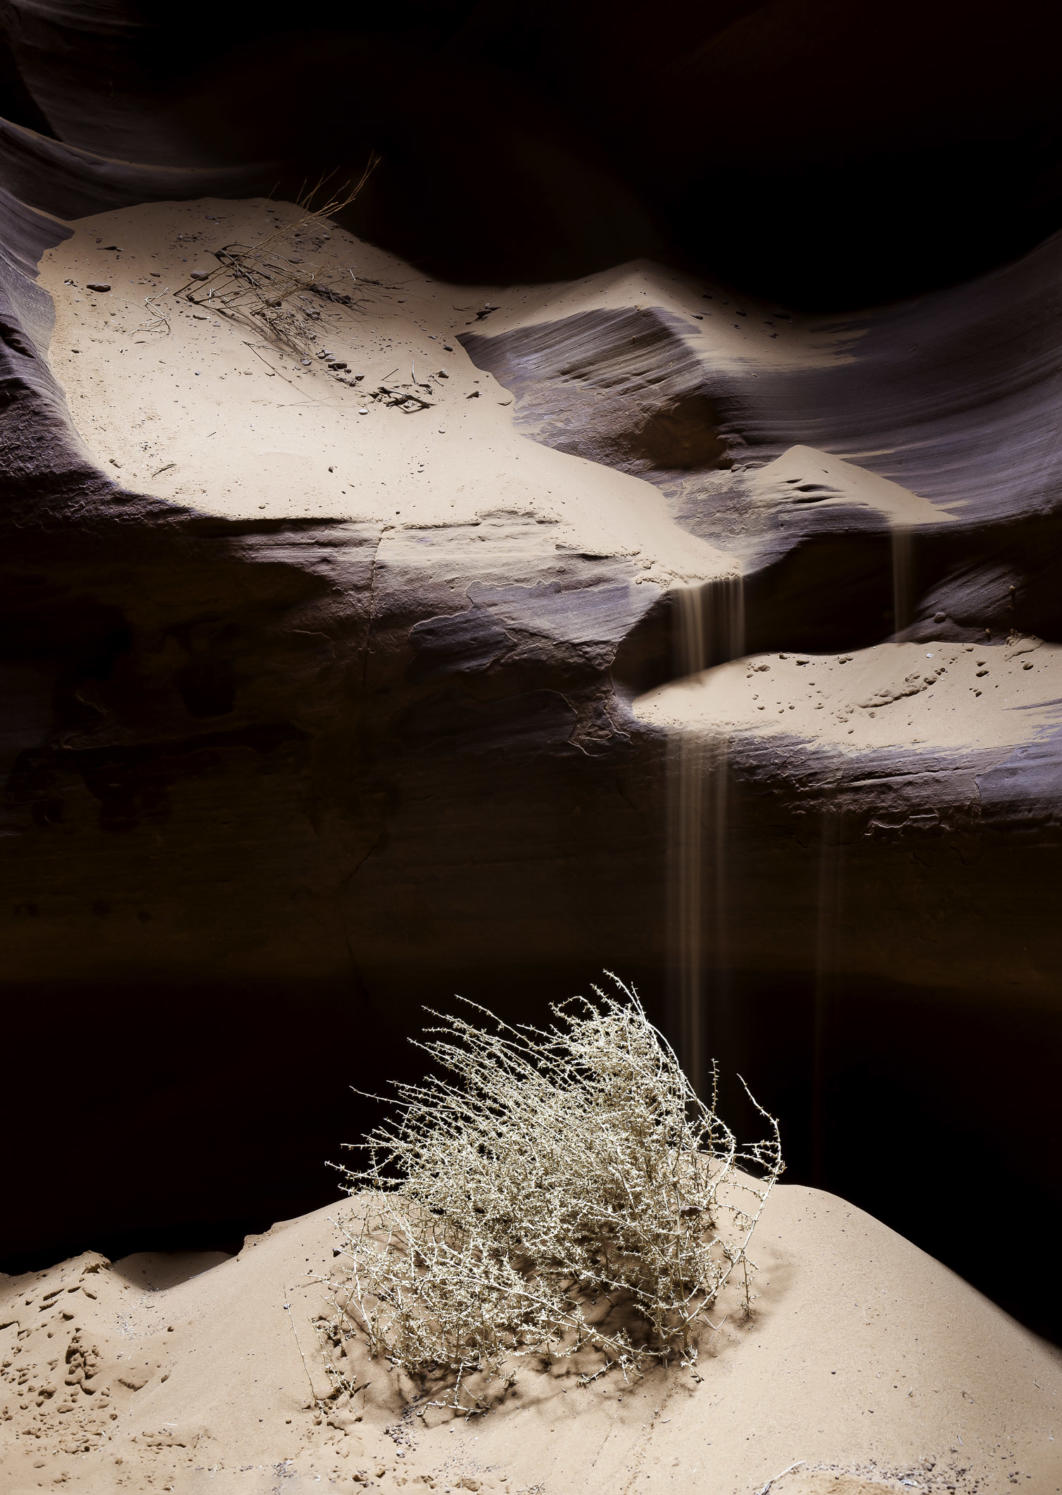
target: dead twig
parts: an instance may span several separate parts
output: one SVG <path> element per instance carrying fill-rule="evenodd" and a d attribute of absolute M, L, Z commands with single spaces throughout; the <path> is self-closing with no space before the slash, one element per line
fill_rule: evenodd
<path fill-rule="evenodd" d="M 134 334 L 140 332 L 156 333 L 161 332 L 169 335 L 172 330 L 169 320 L 158 304 L 162 296 L 168 294 L 168 288 L 163 288 L 146 298 L 143 303 L 146 311 L 150 314 L 151 320 L 147 323 L 134 329 Z"/>
<path fill-rule="evenodd" d="M 291 1304 L 286 1302 L 283 1306 L 293 1333 L 299 1354 L 309 1385 L 311 1397 L 311 1405 L 315 1408 L 319 1408 L 321 1400 L 314 1387 L 308 1363 L 302 1348 L 291 1311 Z"/>
<path fill-rule="evenodd" d="M 770 1479 L 754 1493 L 757 1495 L 769 1495 L 769 1492 L 775 1484 L 791 1472 L 806 1465 L 806 1461 L 800 1460 L 792 1464 Z"/>
<path fill-rule="evenodd" d="M 255 244 L 230 243 L 214 251 L 216 267 L 208 272 L 196 271 L 173 295 L 264 332 L 272 342 L 305 359 L 310 355 L 317 335 L 312 324 L 320 319 L 320 310 L 309 303 L 311 297 L 355 309 L 360 300 L 320 282 L 318 268 L 296 269 L 302 257 L 292 253 L 301 236 L 314 225 L 322 227 L 356 199 L 381 159 L 374 152 L 359 180 L 333 192 L 327 189 L 328 176 L 323 176 L 308 190 L 302 189 L 298 204 L 303 213 L 293 222 L 279 224 Z"/>
<path fill-rule="evenodd" d="M 273 367 L 259 350 L 255 349 L 251 343 L 244 342 L 244 345 L 257 357 L 265 364 L 271 377 L 277 376 L 277 370 Z"/>
<path fill-rule="evenodd" d="M 423 409 L 432 408 L 433 402 L 416 393 L 402 387 L 391 387 L 381 384 L 377 389 L 369 394 L 369 398 L 376 400 L 383 399 L 389 407 L 402 409 L 406 413 L 414 413 Z"/>

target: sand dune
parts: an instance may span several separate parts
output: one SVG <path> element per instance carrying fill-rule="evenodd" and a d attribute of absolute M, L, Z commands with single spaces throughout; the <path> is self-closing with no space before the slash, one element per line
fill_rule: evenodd
<path fill-rule="evenodd" d="M 312 1280 L 334 1270 L 332 1219 L 347 1201 L 251 1237 L 237 1257 L 137 1255 L 112 1264 L 91 1252 L 48 1270 L 0 1282 L 0 1422 L 6 1495 L 65 1486 L 93 1495 L 115 1490 L 232 1491 L 239 1495 L 360 1489 L 562 1495 L 576 1489 L 602 1495 L 907 1495 L 982 1495 L 1015 1487 L 1043 1495 L 1062 1489 L 1062 1359 L 954 1275 L 871 1217 L 830 1195 L 784 1185 L 774 1193 L 755 1237 L 758 1300 L 751 1324 L 741 1323 L 735 1305 L 719 1304 L 717 1332 L 706 1334 L 697 1376 L 675 1369 L 627 1387 L 617 1376 L 582 1388 L 569 1376 L 522 1372 L 514 1395 L 485 1416 L 466 1421 L 441 1412 L 412 1415 L 388 1369 L 359 1355 L 345 1367 L 365 1389 L 334 1400 L 312 1320 L 328 1306 L 327 1292 Z"/>

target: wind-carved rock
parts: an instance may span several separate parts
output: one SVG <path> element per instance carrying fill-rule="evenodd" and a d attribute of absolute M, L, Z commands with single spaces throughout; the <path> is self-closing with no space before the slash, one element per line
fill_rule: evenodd
<path fill-rule="evenodd" d="M 1045 1201 L 1051 1188 L 978 1111 L 986 1089 L 1034 1130 L 1045 1121 L 1058 934 L 1044 901 L 1058 869 L 1060 780 L 1053 445 L 1028 453 L 1056 375 L 1038 332 L 1030 358 L 1000 331 L 1016 302 L 1043 285 L 1053 247 L 981 285 L 836 326 L 800 321 L 640 266 L 549 295 L 494 292 L 481 329 L 471 293 L 439 285 L 333 229 L 315 252 L 382 286 L 366 309 L 322 304 L 321 359 L 308 363 L 177 297 L 168 334 L 144 319 L 152 254 L 206 256 L 220 211 L 247 212 L 246 231 L 264 230 L 266 210 L 211 203 L 106 214 L 48 256 L 62 335 L 47 345 L 46 304 L 27 278 L 30 254 L 8 269 L 4 671 L 8 696 L 3 909 L 15 1115 L 37 1083 L 30 1060 L 42 1043 L 79 1125 L 93 1133 L 98 1172 L 76 1171 L 61 1202 L 42 1194 L 41 1169 L 71 1125 L 64 1110 L 13 1163 L 14 1260 L 173 1238 L 217 1243 L 324 1197 L 316 1165 L 348 1127 L 350 1064 L 396 1072 L 419 1005 L 455 990 L 518 1013 L 607 964 L 659 1001 L 675 965 L 667 924 L 667 769 L 676 732 L 703 737 L 716 782 L 698 801 L 706 856 L 703 945 L 709 1044 L 788 1117 L 792 1165 L 866 1204 L 965 1271 L 987 1271 L 972 1222 L 977 1180 L 1006 1156 L 1013 1184 Z M 931 1220 L 940 1158 L 922 1153 L 928 1117 L 946 1143 L 967 1215 Z M 678 597 L 701 591 L 703 679 L 682 679 Z M 433 402 L 413 412 L 359 392 L 387 385 L 388 353 Z M 107 259 L 107 312 L 84 298 L 82 264 Z M 812 1117 L 811 1082 L 830 1095 L 826 1123 Z M 985 358 L 962 379 L 974 324 Z M 900 1195 L 888 1182 L 897 1151 L 909 1153 Z M 720 624 L 740 595 L 744 630 Z"/>

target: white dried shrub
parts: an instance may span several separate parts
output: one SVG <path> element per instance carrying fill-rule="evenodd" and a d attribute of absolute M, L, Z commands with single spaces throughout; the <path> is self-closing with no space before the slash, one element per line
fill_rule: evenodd
<path fill-rule="evenodd" d="M 472 1017 L 442 1016 L 419 1045 L 441 1070 L 419 1083 L 398 1084 L 394 1115 L 361 1142 L 362 1167 L 340 1167 L 349 1194 L 370 1191 L 361 1208 L 340 1224 L 342 1269 L 331 1336 L 338 1342 L 353 1330 L 367 1337 L 371 1354 L 385 1357 L 449 1406 L 476 1411 L 486 1406 L 517 1356 L 578 1357 L 586 1378 L 617 1365 L 629 1376 L 656 1361 L 695 1361 L 697 1333 L 711 1305 L 736 1273 L 748 1312 L 748 1242 L 772 1186 L 783 1169 L 777 1122 L 753 1100 L 768 1125 L 766 1140 L 742 1147 L 717 1113 L 717 1067 L 710 1102 L 699 1100 L 668 1043 L 648 1020 L 636 992 L 609 974 L 618 991 L 554 1005 L 548 1027 L 511 1026 L 470 1002 Z"/>

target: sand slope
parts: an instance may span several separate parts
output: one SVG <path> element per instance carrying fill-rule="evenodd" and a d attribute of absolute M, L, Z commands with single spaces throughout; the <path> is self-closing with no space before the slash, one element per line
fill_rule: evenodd
<path fill-rule="evenodd" d="M 72 236 L 43 256 L 40 279 L 56 305 L 49 361 L 66 394 L 73 423 L 101 466 L 130 489 L 213 514 L 242 517 L 376 520 L 390 527 L 463 525 L 504 506 L 562 526 L 574 542 L 636 557 L 694 577 L 733 570 L 729 559 L 673 524 L 660 493 L 649 484 L 549 450 L 513 430 L 513 396 L 470 360 L 457 338 L 496 314 L 503 295 L 436 282 L 324 220 L 310 219 L 289 203 L 200 201 L 146 205 L 78 220 Z M 180 292 L 219 267 L 215 251 L 237 243 L 268 255 L 270 263 L 351 303 L 299 293 L 282 304 L 299 308 L 308 356 L 283 345 L 254 314 L 235 319 L 214 310 L 205 289 L 196 305 Z M 518 288 L 503 294 L 509 305 L 535 305 L 541 293 Z"/>
<path fill-rule="evenodd" d="M 89 1495 L 115 1490 L 280 1492 L 421 1489 L 563 1495 L 572 1490 L 629 1495 L 653 1491 L 703 1495 L 903 1495 L 907 1490 L 985 1495 L 1012 1488 L 1048 1495 L 1062 1488 L 1062 1359 L 942 1266 L 869 1216 L 831 1195 L 785 1185 L 770 1200 L 757 1236 L 759 1304 L 750 1326 L 728 1318 L 706 1341 L 697 1380 L 678 1370 L 627 1388 L 616 1378 L 582 1389 L 569 1377 L 524 1373 L 515 1398 L 481 1419 L 410 1416 L 384 1366 L 355 1364 L 357 1379 L 371 1383 L 354 1398 L 311 1406 L 309 1381 L 322 1397 L 329 1385 L 311 1321 L 327 1299 L 312 1277 L 331 1271 L 334 1207 L 276 1226 L 232 1258 L 134 1256 L 112 1265 L 91 1252 L 41 1273 L 3 1280 L 0 1290 L 0 1468 L 8 1495 L 68 1485 Z"/>

